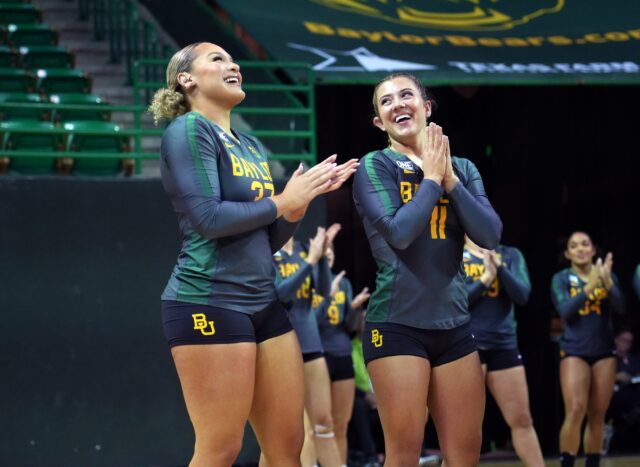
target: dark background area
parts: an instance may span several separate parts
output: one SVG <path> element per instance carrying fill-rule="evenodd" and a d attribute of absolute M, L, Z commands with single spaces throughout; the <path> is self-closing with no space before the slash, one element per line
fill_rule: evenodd
<path fill-rule="evenodd" d="M 555 317 L 550 298 L 550 282 L 553 274 L 566 266 L 562 254 L 568 234 L 577 229 L 584 230 L 592 235 L 602 255 L 610 250 L 614 255 L 614 268 L 627 299 L 627 315 L 614 323 L 630 323 L 638 334 L 640 322 L 640 305 L 631 287 L 632 272 L 640 261 L 636 228 L 640 214 L 637 175 L 640 168 L 637 112 L 640 105 L 640 87 L 565 86 L 561 87 L 441 87 L 429 89 L 439 104 L 431 119 L 441 125 L 451 141 L 453 154 L 470 159 L 478 166 L 491 202 L 504 222 L 502 243 L 520 248 L 528 264 L 533 290 L 528 304 L 516 310 L 519 343 L 527 371 L 533 417 L 545 455 L 557 452 L 558 429 L 562 419 L 562 404 L 559 393 L 557 344 L 551 336 L 551 319 Z M 337 151 L 341 158 L 358 157 L 387 145 L 385 135 L 371 124 L 373 86 L 319 86 L 317 94 L 319 155 L 324 156 Z M 329 196 L 327 204 L 329 222 L 341 222 L 343 229 L 336 242 L 336 270 L 345 269 L 356 290 L 375 285 L 375 267 L 364 231 L 351 199 L 349 186 Z M 485 422 L 485 450 L 494 440 L 498 445 L 510 436 L 506 427 L 490 402 Z"/>

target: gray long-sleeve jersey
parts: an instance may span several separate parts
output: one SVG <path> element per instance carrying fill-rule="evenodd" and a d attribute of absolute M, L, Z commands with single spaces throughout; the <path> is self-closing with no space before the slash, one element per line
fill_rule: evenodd
<path fill-rule="evenodd" d="M 584 356 L 598 356 L 614 350 L 612 316 L 612 312 L 624 314 L 624 297 L 618 286 L 617 276 L 612 275 L 613 285 L 610 291 L 598 286 L 591 294 L 587 295 L 583 290 L 586 283 L 569 267 L 553 275 L 551 287 L 551 294 L 553 303 L 564 324 L 563 335 L 561 341 L 561 349 L 570 354 Z"/>
<path fill-rule="evenodd" d="M 362 218 L 374 258 L 378 266 L 375 290 L 370 298 L 367 314 L 367 322 L 391 322 L 424 329 L 450 329 L 464 324 L 469 318 L 465 276 L 461 265 L 465 232 L 478 245 L 492 249 L 498 245 L 503 225 L 487 199 L 481 178 L 475 166 L 468 160 L 454 157 L 452 161 L 454 170 L 461 182 L 449 193 L 445 193 L 441 186 L 430 180 L 425 180 L 422 171 L 406 156 L 388 148 L 367 154 L 362 160 L 354 179 L 353 194 L 357 209 Z"/>
<path fill-rule="evenodd" d="M 173 300 L 214 306 L 248 314 L 256 313 L 276 299 L 272 256 L 293 234 L 296 224 L 276 219 L 276 205 L 269 199 L 274 189 L 264 149 L 257 140 L 243 133 L 235 132 L 235 137 L 198 113 L 190 112 L 175 119 L 164 132 L 161 145 L 161 173 L 164 187 L 170 198 L 178 219 L 182 240 L 182 247 L 176 264 L 162 296 L 162 300 Z"/>
<path fill-rule="evenodd" d="M 527 302 L 531 291 L 531 286 L 526 263 L 522 254 L 517 248 L 503 245 L 499 245 L 496 252 L 501 262 L 496 279 L 488 288 L 479 280 L 484 272 L 483 259 L 475 256 L 470 251 L 465 249 L 463 257 L 463 263 L 467 279 L 467 286 L 472 330 L 479 349 L 508 349 L 517 347 L 516 324 L 514 313 L 514 304 L 523 305 Z"/>

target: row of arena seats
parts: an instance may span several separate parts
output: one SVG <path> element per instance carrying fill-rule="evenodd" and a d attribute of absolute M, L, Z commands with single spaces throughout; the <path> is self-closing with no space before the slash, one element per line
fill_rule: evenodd
<path fill-rule="evenodd" d="M 36 175 L 45 174 L 109 175 L 120 174 L 129 175 L 134 172 L 135 162 L 126 154 L 130 149 L 130 137 L 122 132 L 122 127 L 111 121 L 111 112 L 100 97 L 92 93 L 92 79 L 75 67 L 75 54 L 58 44 L 58 33 L 49 26 L 41 23 L 42 13 L 26 0 L 0 0 L 0 149 L 4 152 L 0 157 L 0 174 Z M 62 104 L 59 108 L 37 104 Z M 83 106 L 71 109 L 64 105 Z"/>
<path fill-rule="evenodd" d="M 39 92 L 45 94 L 68 93 L 87 93 L 91 92 L 92 84 L 92 79 L 80 70 L 76 69 L 57 68 L 53 69 L 39 69 L 35 73 L 28 70 L 9 68 L 0 68 L 0 89 L 4 92 L 21 92 L 28 93 Z"/>
<path fill-rule="evenodd" d="M 43 95 L 35 93 L 13 92 L 0 92 L 0 121 L 47 121 L 58 125 L 66 121 L 88 120 L 99 121 L 111 121 L 111 112 L 105 108 L 106 104 L 100 97 L 94 94 L 70 93 Z M 83 108 L 73 109 L 63 108 L 43 109 L 17 105 L 20 104 L 71 104 L 84 106 Z M 2 107 L 2 103 L 17 104 L 9 107 Z"/>
<path fill-rule="evenodd" d="M 0 3 L 0 24 L 19 24 L 40 23 L 42 15 L 40 11 L 33 5 L 22 0 L 3 0 Z"/>
<path fill-rule="evenodd" d="M 15 152 L 17 157 L 0 157 L 0 173 L 28 174 L 32 175 L 49 174 L 110 175 L 121 173 L 131 175 L 134 170 L 134 162 L 125 155 L 130 149 L 130 136 L 118 134 L 121 130 L 117 123 L 102 121 L 69 121 L 57 128 L 52 122 L 15 121 L 0 121 L 0 149 Z M 61 151 L 83 154 L 92 153 L 91 157 L 73 157 L 69 155 L 61 156 L 56 153 Z M 122 157 L 100 157 L 100 153 L 122 153 Z M 24 157 L 20 153 L 29 154 L 37 151 L 41 155 Z"/>
<path fill-rule="evenodd" d="M 74 68 L 75 58 L 74 54 L 64 47 L 57 45 L 35 45 L 14 47 L 6 45 L 0 45 L 0 68 L 24 68 L 29 70 L 55 68 Z"/>
<path fill-rule="evenodd" d="M 58 44 L 58 33 L 45 23 L 35 24 L 19 24 L 5 23 L 0 17 L 0 44 L 13 47 L 32 46 L 48 46 Z"/>

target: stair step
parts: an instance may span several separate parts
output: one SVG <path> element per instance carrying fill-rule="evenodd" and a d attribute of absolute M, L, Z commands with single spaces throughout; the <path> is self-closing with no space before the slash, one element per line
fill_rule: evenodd
<path fill-rule="evenodd" d="M 127 83 L 125 56 L 123 56 L 120 63 L 111 63 L 110 53 L 108 40 L 96 40 L 93 30 L 93 11 L 88 12 L 92 16 L 88 19 L 79 19 L 78 3 L 72 0 L 32 0 L 33 4 L 43 12 L 43 22 L 49 25 L 59 33 L 59 44 L 74 52 L 76 58 L 75 66 L 93 78 L 92 92 L 100 96 L 109 103 L 115 105 L 129 105 L 133 103 L 132 88 Z M 142 177 L 160 177 L 160 164 L 158 159 L 142 161 Z M 161 136 L 147 136 L 141 138 L 142 151 L 159 153 Z M 125 128 L 133 128 L 134 116 L 132 112 L 112 112 L 112 120 Z M 142 127 L 148 129 L 155 128 L 153 124 L 153 117 L 147 113 L 142 113 Z M 141 18 L 148 18 L 157 24 L 143 6 L 139 6 Z"/>

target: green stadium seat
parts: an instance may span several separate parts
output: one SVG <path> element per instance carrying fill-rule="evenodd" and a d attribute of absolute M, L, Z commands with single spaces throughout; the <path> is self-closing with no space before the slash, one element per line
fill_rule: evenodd
<path fill-rule="evenodd" d="M 38 45 L 56 45 L 58 42 L 58 33 L 46 24 L 41 24 L 19 25 L 11 24 L 6 29 L 8 43 L 16 47 Z"/>
<path fill-rule="evenodd" d="M 30 72 L 25 70 L 13 68 L 0 68 L 0 90 L 3 92 L 34 92 L 36 89 L 36 77 Z"/>
<path fill-rule="evenodd" d="M 66 69 L 56 68 L 54 69 L 41 69 L 37 70 L 38 82 L 37 87 L 45 94 L 76 93 L 89 93 L 91 90 L 91 79 L 81 71 L 76 69 Z"/>
<path fill-rule="evenodd" d="M 28 69 L 41 69 L 64 68 L 74 68 L 75 56 L 64 47 L 53 45 L 39 45 L 37 46 L 22 46 L 18 49 L 22 59 L 23 66 Z"/>
<path fill-rule="evenodd" d="M 14 4 L 10 4 L 0 3 L 0 24 L 22 24 L 37 23 L 41 21 L 41 12 L 35 6 L 28 3 Z"/>
<path fill-rule="evenodd" d="M 86 120 L 99 121 L 109 121 L 111 118 L 111 112 L 103 108 L 106 104 L 99 96 L 92 94 L 83 94 L 70 93 L 66 94 L 49 95 L 50 102 L 56 104 L 73 104 L 77 105 L 92 106 L 84 109 L 55 109 L 53 117 L 54 122 L 76 121 Z"/>
<path fill-rule="evenodd" d="M 66 150 L 70 152 L 111 153 L 127 153 L 130 148 L 129 137 L 119 134 L 120 128 L 116 123 L 109 122 L 75 121 L 65 123 L 64 128 L 78 133 L 70 132 L 66 145 Z M 134 164 L 132 159 L 124 157 L 113 156 L 115 157 L 102 158 L 89 157 L 74 159 L 73 174 L 92 175 L 113 175 L 121 173 L 129 174 L 133 172 Z"/>
<path fill-rule="evenodd" d="M 16 156 L 10 156 L 9 171 L 26 174 L 40 174 L 53 173 L 56 168 L 56 159 L 55 154 L 62 146 L 63 139 L 61 135 L 52 133 L 54 125 L 48 122 L 34 122 L 13 121 L 9 122 L 0 122 L 0 138 L 2 150 L 9 150 L 14 152 Z M 37 151 L 44 154 L 41 156 L 19 156 L 22 151 Z"/>
<path fill-rule="evenodd" d="M 40 94 L 32 93 L 4 93 L 0 92 L 0 121 L 16 120 L 31 121 L 46 121 L 50 120 L 51 114 L 50 110 L 29 108 L 25 106 L 6 108 L 1 105 L 4 103 L 10 103 L 14 104 L 29 103 L 37 104 L 42 102 Z"/>
<path fill-rule="evenodd" d="M 12 68 L 20 66 L 20 57 L 14 48 L 5 45 L 0 45 L 0 68 Z"/>

